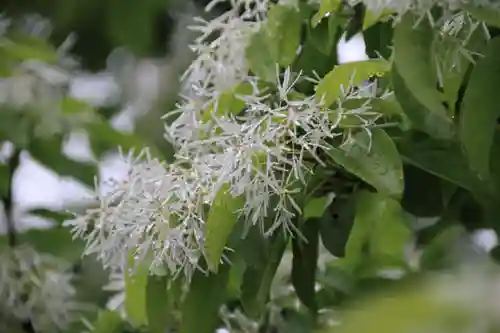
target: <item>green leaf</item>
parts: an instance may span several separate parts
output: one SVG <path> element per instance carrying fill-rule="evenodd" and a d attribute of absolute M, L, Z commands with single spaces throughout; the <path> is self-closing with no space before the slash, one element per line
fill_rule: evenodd
<path fill-rule="evenodd" d="M 433 126 L 432 122 L 439 119 L 440 125 L 439 132 L 433 130 L 429 130 L 429 134 L 434 135 L 439 135 L 444 138 L 451 138 L 453 135 L 453 125 L 451 119 L 447 117 L 447 111 L 442 104 L 440 94 L 436 88 L 437 82 L 437 74 L 432 62 L 433 56 L 432 49 L 432 45 L 434 41 L 434 30 L 429 24 L 428 20 L 422 20 L 415 26 L 417 22 L 417 17 L 410 13 L 406 13 L 395 28 L 394 35 L 394 62 L 398 72 L 408 91 L 420 105 L 424 106 L 426 114 L 417 113 L 417 110 L 407 110 L 401 101 L 401 104 L 407 113 L 410 119 L 420 125 L 424 125 L 422 129 Z M 393 82 L 395 88 L 401 83 Z"/>
<path fill-rule="evenodd" d="M 179 331 L 181 333 L 213 333 L 217 327 L 216 327 L 219 320 L 218 313 L 220 307 L 223 303 L 226 297 L 226 287 L 228 280 L 229 267 L 224 264 L 216 274 L 210 273 L 207 275 L 198 270 L 195 272 L 190 285 L 188 293 L 182 305 L 182 319 Z"/>
<path fill-rule="evenodd" d="M 271 54 L 276 63 L 284 67 L 290 66 L 296 57 L 300 42 L 302 21 L 300 13 L 295 6 L 287 5 L 275 5 L 269 10 L 267 19 L 265 29 L 269 43 Z"/>
<path fill-rule="evenodd" d="M 138 327 L 148 324 L 147 301 L 147 291 L 149 268 L 145 262 L 137 263 L 134 259 L 134 252 L 130 251 L 128 255 L 128 266 L 124 273 L 125 287 L 125 300 L 124 304 L 126 313 L 128 317 L 135 326 Z"/>
<path fill-rule="evenodd" d="M 321 0 L 321 3 L 319 11 L 314 15 L 311 21 L 312 26 L 315 27 L 319 24 L 324 17 L 327 17 L 331 15 L 329 14 L 333 14 L 338 11 L 343 1 L 339 0 Z"/>
<path fill-rule="evenodd" d="M 26 147 L 28 145 L 29 137 L 28 138 L 30 124 L 28 118 L 24 116 L 24 111 L 22 110 L 1 107 L 0 112 L 0 141 L 9 141 L 13 143 L 16 147 L 21 149 Z"/>
<path fill-rule="evenodd" d="M 305 241 L 299 237 L 295 237 L 292 241 L 292 248 L 293 252 L 291 280 L 298 297 L 302 302 L 306 306 L 315 314 L 318 309 L 315 294 L 316 274 L 319 251 L 319 221 L 316 219 L 306 221 L 300 229 Z"/>
<path fill-rule="evenodd" d="M 355 201 L 353 196 L 348 198 L 336 198 L 330 207 L 330 211 L 328 215 L 326 213 L 320 221 L 320 234 L 322 242 L 326 249 L 333 255 L 340 258 L 345 256 L 345 249 L 354 220 L 355 214 Z"/>
<path fill-rule="evenodd" d="M 498 56 L 500 49 L 500 37 L 496 37 L 491 40 L 488 45 L 485 53 L 475 65 L 462 101 L 460 123 L 460 136 L 463 147 L 472 169 L 478 172 L 479 176 L 487 180 L 490 176 L 490 161 L 491 149 L 494 139 L 495 131 L 497 124 L 497 120 L 500 115 L 500 109 L 498 108 L 497 93 L 496 87 L 500 84 L 500 63 Z"/>
<path fill-rule="evenodd" d="M 426 246 L 420 259 L 420 267 L 423 269 L 428 270 L 448 268 L 453 265 L 453 260 L 449 253 L 453 250 L 453 245 L 458 245 L 459 241 L 464 241 L 461 239 L 466 233 L 462 226 L 456 225 L 448 228 L 434 238 L 430 244 Z"/>
<path fill-rule="evenodd" d="M 320 197 L 311 198 L 307 203 L 303 211 L 302 217 L 305 221 L 311 218 L 321 218 L 328 207 L 332 202 L 334 198 L 334 194 L 331 194 L 326 196 Z"/>
<path fill-rule="evenodd" d="M 365 30 L 369 28 L 388 16 L 389 16 L 394 13 L 393 12 L 392 10 L 388 9 L 384 9 L 378 12 L 373 12 L 367 9 L 366 8 L 363 23 L 363 30 Z"/>
<path fill-rule="evenodd" d="M 454 130 L 454 125 L 451 119 L 444 114 L 439 112 L 433 112 L 428 109 L 418 101 L 399 73 L 397 68 L 393 65 L 391 76 L 392 84 L 394 88 L 394 92 L 397 100 L 408 118 L 411 122 L 412 127 L 420 130 L 437 139 L 449 139 L 453 136 Z"/>
<path fill-rule="evenodd" d="M 404 254 L 405 248 L 411 236 L 411 231 L 407 225 L 402 213 L 402 209 L 397 201 L 378 193 L 372 193 L 364 191 L 357 194 L 356 215 L 355 220 L 346 248 L 346 258 L 350 265 L 357 266 L 362 263 L 369 262 L 371 266 L 377 266 L 381 268 L 385 266 L 404 264 Z M 361 270 L 368 267 L 361 266 Z"/>
<path fill-rule="evenodd" d="M 250 70 L 262 80 L 268 82 L 275 83 L 276 79 L 276 62 L 271 53 L 268 44 L 266 30 L 262 28 L 252 36 L 246 50 L 246 57 Z"/>
<path fill-rule="evenodd" d="M 233 256 L 231 259 L 231 266 L 229 274 L 228 287 L 228 297 L 231 298 L 236 299 L 240 298 L 241 294 L 241 287 L 243 280 L 243 276 L 246 270 L 247 264 L 242 256 Z"/>
<path fill-rule="evenodd" d="M 459 186 L 474 192 L 480 189 L 481 185 L 480 181 L 471 170 L 466 159 L 462 153 L 459 144 L 438 141 L 431 138 L 419 135 L 408 137 L 400 143 L 398 148 L 405 162 L 413 165 Z"/>
<path fill-rule="evenodd" d="M 92 329 L 91 333 L 121 333 L 122 320 L 120 316 L 117 312 L 106 310 L 101 310 L 98 315 L 97 320 L 93 324 L 94 328 Z"/>
<path fill-rule="evenodd" d="M 241 302 L 246 313 L 253 318 L 259 318 L 261 315 L 268 301 L 271 286 L 278 267 L 282 259 L 287 243 L 287 239 L 281 234 L 277 234 L 273 241 L 263 265 L 253 266 L 248 266 L 243 276 L 243 283 L 241 287 Z"/>
<path fill-rule="evenodd" d="M 455 63 L 455 69 L 443 73 L 443 96 L 447 102 L 450 113 L 453 117 L 456 113 L 456 103 L 459 97 L 459 92 L 464 80 L 465 79 L 470 68 L 480 57 L 476 55 L 462 54 L 457 58 L 456 52 L 448 52 L 443 55 L 445 63 Z M 461 29 L 457 38 L 460 38 L 466 41 L 463 47 L 468 50 L 483 55 L 488 42 L 488 38 L 484 30 L 481 26 L 475 26 L 473 22 L 466 21 L 463 29 Z M 470 29 L 474 29 L 472 33 L 470 33 Z"/>
<path fill-rule="evenodd" d="M 394 33 L 393 24 L 390 20 L 387 22 L 379 22 L 371 26 L 367 29 L 363 31 L 363 36 L 365 41 L 366 47 L 366 53 L 369 58 L 377 58 L 381 57 L 385 59 L 391 59 L 392 54 L 393 38 Z"/>
<path fill-rule="evenodd" d="M 33 140 L 29 143 L 28 149 L 32 157 L 61 176 L 69 176 L 81 181 L 85 184 L 92 187 L 94 186 L 94 179 L 98 172 L 97 167 L 93 164 L 74 161 L 63 155 L 62 150 L 62 142 L 61 138 L 55 137 L 50 138 L 40 138 Z"/>
<path fill-rule="evenodd" d="M 496 9 L 488 7 L 477 5 L 473 3 L 464 4 L 464 9 L 470 13 L 473 17 L 490 25 L 494 27 L 500 28 L 500 11 L 497 6 Z"/>
<path fill-rule="evenodd" d="M 218 117 L 230 115 L 235 116 L 239 114 L 245 107 L 247 103 L 239 96 L 245 96 L 252 95 L 253 91 L 253 88 L 251 84 L 247 82 L 244 82 L 239 84 L 235 87 L 224 93 L 220 96 L 216 103 L 216 105 L 212 105 L 203 115 L 202 120 L 205 123 L 212 119 L 213 116 L 212 111 Z"/>
<path fill-rule="evenodd" d="M 167 276 L 163 276 L 149 275 L 146 288 L 146 304 L 148 328 L 151 333 L 164 333 L 168 326 L 169 297 L 167 289 L 167 284 L 168 280 Z"/>
<path fill-rule="evenodd" d="M 207 263 L 209 267 L 212 271 L 216 272 L 219 266 L 222 257 L 223 251 L 227 243 L 229 237 L 237 221 L 238 212 L 244 205 L 244 197 L 233 197 L 229 190 L 229 185 L 225 184 L 219 190 L 214 201 L 211 206 L 205 225 L 205 251 Z"/>
<path fill-rule="evenodd" d="M 361 131 L 356 134 L 339 148 L 332 147 L 328 152 L 333 161 L 341 166 L 349 172 L 363 180 L 374 187 L 380 192 L 396 198 L 401 197 L 404 187 L 402 162 L 398 151 L 394 143 L 383 129 L 373 128 L 370 135 L 364 131 Z"/>
<path fill-rule="evenodd" d="M 376 59 L 374 60 L 358 61 L 341 64 L 334 67 L 318 84 L 315 95 L 318 102 L 323 100 L 325 106 L 329 106 L 335 102 L 342 94 L 342 89 L 346 89 L 354 85 L 359 85 L 374 75 L 381 76 L 390 69 L 388 62 L 382 59 Z"/>
<path fill-rule="evenodd" d="M 338 42 L 337 34 L 337 30 L 342 28 L 342 27 L 345 22 L 345 18 L 341 17 L 337 15 L 330 15 L 327 20 L 325 20 L 315 27 L 307 26 L 307 33 L 308 37 L 314 45 L 320 52 L 326 56 L 329 56 L 336 51 L 337 42 Z M 303 48 L 307 47 L 305 44 Z"/>

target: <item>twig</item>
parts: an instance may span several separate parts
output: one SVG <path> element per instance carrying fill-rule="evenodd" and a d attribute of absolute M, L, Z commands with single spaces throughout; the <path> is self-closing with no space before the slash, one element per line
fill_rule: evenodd
<path fill-rule="evenodd" d="M 17 234 L 14 221 L 13 215 L 14 211 L 13 198 L 13 180 L 15 172 L 20 164 L 20 160 L 21 150 L 15 149 L 13 154 L 8 161 L 8 183 L 7 190 L 4 197 L 1 198 L 4 205 L 6 220 L 7 229 L 8 245 L 13 252 L 17 245 Z M 21 321 L 21 325 L 24 332 L 29 333 L 35 333 L 31 320 L 27 318 Z"/>
<path fill-rule="evenodd" d="M 4 206 L 6 218 L 7 229 L 8 237 L 8 241 L 9 247 L 14 248 L 17 244 L 17 240 L 16 231 L 13 218 L 13 180 L 14 174 L 18 167 L 20 162 L 20 157 L 21 151 L 16 148 L 8 163 L 8 168 L 9 172 L 8 177 L 9 177 L 7 190 L 5 195 L 2 199 Z"/>

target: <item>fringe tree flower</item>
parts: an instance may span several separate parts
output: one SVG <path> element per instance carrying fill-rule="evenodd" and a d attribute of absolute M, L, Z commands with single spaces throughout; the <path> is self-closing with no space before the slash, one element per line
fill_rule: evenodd
<path fill-rule="evenodd" d="M 264 0 L 233 0 L 232 4 L 234 9 L 218 18 L 194 28 L 202 33 L 192 49 L 199 55 L 185 75 L 184 100 L 172 114 L 177 117 L 166 128 L 166 137 L 176 149 L 175 161 L 167 166 L 144 151 L 136 158 L 128 155 L 129 175 L 127 181 L 113 182 L 111 192 L 99 194 L 100 207 L 88 210 L 86 214 L 65 223 L 73 229 L 74 235 L 86 239 L 86 254 L 94 253 L 109 267 L 120 269 L 127 266 L 129 254 L 133 254 L 135 260 L 151 262 L 151 268 L 165 265 L 172 274 L 181 273 L 189 279 L 204 254 L 205 223 L 209 209 L 221 189 L 244 199 L 244 205 L 234 214 L 247 227 L 258 226 L 266 236 L 278 228 L 294 232 L 293 217 L 301 211 L 295 197 L 304 187 L 314 165 L 323 165 L 322 151 L 328 148 L 327 141 L 346 133 L 339 125 L 345 117 L 357 117 L 362 120 L 360 128 L 368 128 L 376 119 L 368 104 L 355 109 L 343 107 L 343 103 L 350 99 L 374 97 L 380 95 L 375 84 L 362 87 L 346 87 L 335 110 L 328 109 L 316 97 L 299 94 L 295 89 L 296 84 L 304 78 L 288 69 L 283 73 L 277 68 L 276 83 L 273 91 L 262 87 L 257 77 L 249 76 L 245 55 L 245 49 L 251 35 L 264 20 L 269 2 Z M 239 113 L 220 111 L 229 90 L 234 93 L 234 99 L 243 104 Z M 245 93 L 237 93 L 234 88 L 240 85 L 246 85 Z M 366 116 L 372 119 L 364 121 Z"/>
<path fill-rule="evenodd" d="M 2 301 L 0 307 L 2 312 L 10 313 L 21 320 L 30 320 L 35 330 L 64 330 L 77 319 L 78 311 L 83 310 L 84 306 L 74 300 L 75 290 L 72 284 L 73 275 L 70 271 L 70 265 L 60 259 L 47 254 L 42 254 L 29 247 L 20 247 L 13 250 L 5 250 L 0 257 L 0 297 Z"/>
<path fill-rule="evenodd" d="M 197 174 L 195 169 L 185 167 L 180 164 L 165 165 L 152 157 L 145 151 L 134 160 L 131 153 L 128 158 L 130 167 L 128 180 L 113 183 L 109 192 L 100 194 L 100 207 L 88 210 L 85 216 L 77 216 L 74 220 L 66 221 L 66 225 L 72 226 L 74 235 L 84 238 L 87 242 L 85 254 L 96 253 L 106 267 L 122 268 L 127 261 L 128 255 L 133 251 L 136 260 L 152 259 L 152 266 L 167 264 L 170 271 L 177 272 L 183 270 L 188 277 L 197 264 L 200 253 L 204 204 L 202 194 L 207 192 L 207 179 Z"/>

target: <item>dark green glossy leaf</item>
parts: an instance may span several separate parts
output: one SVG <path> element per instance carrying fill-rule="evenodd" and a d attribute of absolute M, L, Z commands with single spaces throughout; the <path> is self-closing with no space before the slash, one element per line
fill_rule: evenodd
<path fill-rule="evenodd" d="M 329 56 L 336 51 L 337 36 L 337 30 L 345 23 L 345 19 L 337 15 L 330 15 L 327 19 L 323 20 L 319 25 L 315 27 L 307 26 L 307 31 L 309 39 L 311 40 L 313 44 L 320 52 L 326 56 Z"/>
<path fill-rule="evenodd" d="M 287 244 L 287 239 L 279 233 L 275 238 L 269 250 L 268 255 L 262 265 L 246 267 L 247 268 L 243 276 L 243 283 L 241 289 L 241 302 L 246 313 L 253 318 L 259 318 L 261 315 L 264 308 L 268 301 L 271 285 L 281 260 Z"/>
<path fill-rule="evenodd" d="M 389 59 L 392 53 L 392 49 L 393 35 L 394 30 L 391 22 L 380 22 L 373 25 L 363 32 L 363 36 L 365 40 L 366 47 L 366 51 L 367 55 L 371 58 L 377 58 L 381 56 L 385 59 Z M 368 15 L 369 11 L 365 14 Z"/>
<path fill-rule="evenodd" d="M 420 130 L 437 139 L 450 139 L 454 130 L 454 124 L 447 116 L 437 112 L 432 112 L 417 100 L 399 73 L 397 68 L 393 64 L 393 68 L 391 72 L 391 78 L 396 98 L 406 115 L 411 122 L 413 128 Z"/>
<path fill-rule="evenodd" d="M 292 279 L 292 284 L 300 300 L 314 313 L 318 310 L 315 295 L 316 274 L 319 248 L 319 221 L 316 219 L 312 219 L 304 222 L 300 230 L 305 239 L 304 241 L 300 237 L 296 237 L 292 240 L 293 256 L 291 277 Z"/>
<path fill-rule="evenodd" d="M 468 158 L 471 168 L 476 171 L 484 179 L 490 178 L 490 156 L 496 128 L 497 124 L 497 120 L 500 116 L 500 109 L 498 108 L 497 93 L 496 87 L 500 85 L 500 61 L 497 56 L 500 52 L 500 37 L 496 37 L 490 41 L 483 57 L 477 62 L 473 70 L 466 90 L 462 101 L 460 121 L 460 137 L 464 148 L 465 154 Z"/>
<path fill-rule="evenodd" d="M 219 309 L 226 297 L 226 286 L 228 281 L 229 269 L 228 265 L 223 265 L 216 274 L 210 273 L 207 275 L 200 271 L 195 272 L 190 285 L 189 291 L 182 305 L 182 320 L 179 333 L 213 333 L 217 327 L 218 320 L 218 313 Z"/>
<path fill-rule="evenodd" d="M 397 71 L 393 69 L 393 83 L 397 98 L 410 119 L 419 128 L 436 137 L 443 138 L 452 138 L 454 130 L 452 121 L 447 115 L 447 111 L 442 104 L 440 94 L 436 88 L 437 82 L 437 75 L 432 62 L 432 44 L 434 40 L 434 30 L 429 25 L 428 20 L 421 20 L 417 26 L 417 17 L 410 13 L 406 13 L 396 27 L 394 33 L 394 61 Z M 398 94 L 397 87 L 400 91 Z"/>
<path fill-rule="evenodd" d="M 474 192 L 480 189 L 481 185 L 480 181 L 470 169 L 466 159 L 463 155 L 460 146 L 455 143 L 449 143 L 440 141 L 424 136 L 416 136 L 409 137 L 400 143 L 399 150 L 405 162 L 413 165 L 457 185 Z"/>
<path fill-rule="evenodd" d="M 395 197 L 399 197 L 402 195 L 404 186 L 402 164 L 401 158 L 394 143 L 388 135 L 381 129 L 375 128 L 371 130 L 371 136 L 364 131 L 359 132 L 353 136 L 351 140 L 343 144 L 341 148 L 332 148 L 327 152 L 334 162 L 340 165 L 348 171 L 374 187 L 380 192 Z"/>
<path fill-rule="evenodd" d="M 475 23 L 465 21 L 465 26 L 461 29 L 457 38 L 463 39 L 465 42 L 463 47 L 474 54 L 465 53 L 469 55 L 460 54 L 458 58 L 456 52 L 451 51 L 444 54 L 442 62 L 447 63 L 454 63 L 455 65 L 453 69 L 442 73 L 443 87 L 443 96 L 448 105 L 450 111 L 449 114 L 453 116 L 455 115 L 458 107 L 457 102 L 459 98 L 459 93 L 461 88 L 468 76 L 471 66 L 480 59 L 488 42 L 488 38 L 484 30 L 480 25 L 476 27 L 472 33 L 470 32 Z"/>
<path fill-rule="evenodd" d="M 345 199 L 336 198 L 330 207 L 329 212 L 324 215 L 320 222 L 320 234 L 322 242 L 326 249 L 333 255 L 337 257 L 344 257 L 345 253 L 345 247 L 354 222 L 355 212 L 355 201 L 353 198 Z"/>

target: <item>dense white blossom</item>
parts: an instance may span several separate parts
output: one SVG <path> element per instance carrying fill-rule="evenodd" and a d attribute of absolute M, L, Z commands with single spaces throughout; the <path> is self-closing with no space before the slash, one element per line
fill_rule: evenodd
<path fill-rule="evenodd" d="M 0 297 L 1 301 L 0 308 L 1 312 L 10 314 L 22 320 L 30 320 L 36 330 L 48 330 L 53 332 L 67 328 L 69 324 L 78 319 L 78 312 L 86 308 L 74 299 L 76 290 L 72 284 L 73 275 L 70 270 L 70 265 L 59 258 L 47 254 L 39 253 L 34 249 L 22 246 L 13 250 L 4 250 L 0 256 Z"/>
<path fill-rule="evenodd" d="M 231 195 L 244 197 L 244 204 L 234 215 L 247 226 L 258 226 L 266 236 L 279 228 L 294 232 L 293 218 L 301 210 L 294 196 L 304 188 L 313 165 L 322 165 L 321 151 L 328 148 L 326 141 L 347 134 L 349 130 L 339 129 L 339 123 L 348 115 L 364 120 L 360 127 L 370 127 L 377 118 L 367 103 L 353 110 L 342 108 L 344 100 L 380 95 L 375 84 L 358 87 L 344 87 L 335 110 L 328 109 L 316 97 L 299 94 L 294 89 L 297 83 L 306 79 L 299 73 L 277 68 L 274 92 L 262 86 L 257 77 L 250 76 L 245 56 L 245 49 L 250 37 L 266 20 L 266 14 L 270 0 L 233 0 L 233 9 L 210 21 L 196 20 L 199 24 L 191 28 L 201 33 L 192 47 L 197 57 L 184 75 L 183 102 L 168 116 L 175 117 L 166 128 L 166 139 L 172 143 L 176 151 L 175 161 L 167 165 L 149 155 L 147 149 L 135 158 L 131 153 L 127 158 L 130 168 L 127 180 L 112 183 L 111 191 L 99 195 L 100 207 L 88 210 L 86 214 L 65 223 L 73 228 L 74 236 L 85 238 L 87 243 L 86 254 L 94 253 L 109 267 L 122 269 L 132 253 L 136 260 L 151 262 L 151 268 L 165 267 L 171 272 L 191 276 L 204 252 L 204 229 L 208 211 L 221 189 L 227 190 Z M 239 85 L 250 87 L 245 93 L 234 93 L 233 98 L 243 103 L 243 111 L 237 114 L 218 109 L 225 95 Z M 263 223 L 270 220 L 270 225 Z"/>

